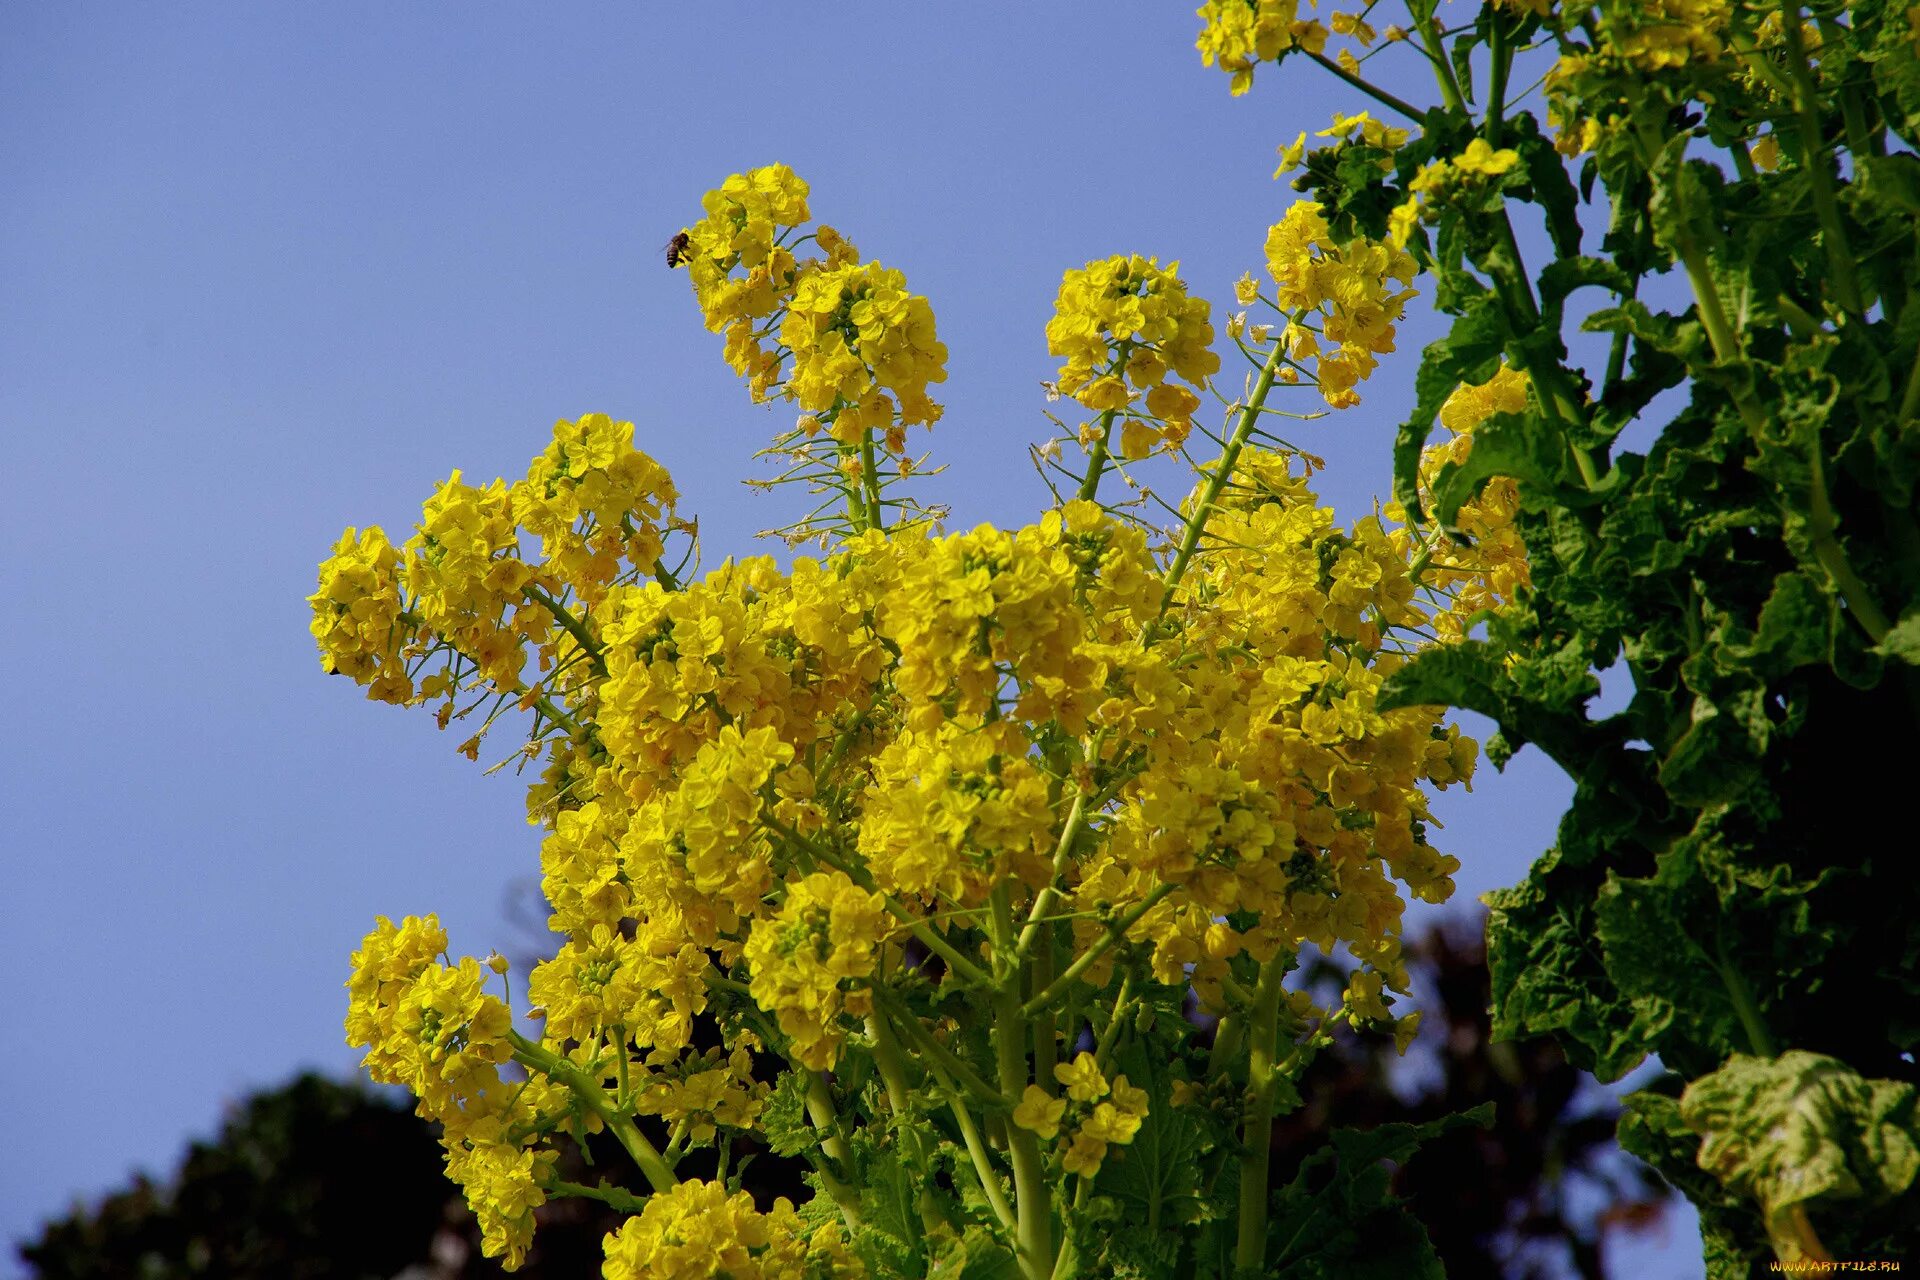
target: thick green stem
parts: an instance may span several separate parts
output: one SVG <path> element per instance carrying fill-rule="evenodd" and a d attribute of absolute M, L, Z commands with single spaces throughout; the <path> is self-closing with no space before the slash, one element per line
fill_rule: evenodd
<path fill-rule="evenodd" d="M 867 1030 L 874 1042 L 874 1059 L 882 1079 L 888 1101 L 896 1119 L 904 1121 L 908 1108 L 909 1089 L 906 1080 L 898 1046 L 886 1015 L 876 1012 L 867 1016 L 866 1023 Z"/>
<path fill-rule="evenodd" d="M 678 1185 L 678 1180 L 655 1147 L 641 1134 L 630 1115 L 623 1114 L 612 1104 L 601 1085 L 576 1064 L 515 1032 L 509 1032 L 515 1060 L 531 1070 L 536 1070 L 565 1086 L 581 1105 L 598 1117 L 633 1159 L 656 1193 L 670 1190 Z"/>
<path fill-rule="evenodd" d="M 522 595 L 548 611 L 559 625 L 574 639 L 589 656 L 596 671 L 603 677 L 607 674 L 604 658 L 604 647 L 588 630 L 584 623 L 544 590 L 532 584 L 522 586 Z"/>
<path fill-rule="evenodd" d="M 1825 478 L 1825 468 L 1817 434 L 1809 447 L 1811 488 L 1809 507 L 1809 521 L 1816 557 L 1835 583 L 1856 622 L 1876 644 L 1883 641 L 1892 625 L 1852 566 L 1836 537 L 1838 520 L 1832 508 Z"/>
<path fill-rule="evenodd" d="M 945 1075 L 937 1064 L 929 1064 L 929 1069 L 945 1095 L 959 1127 L 972 1164 L 983 1191 L 999 1222 L 1010 1235 L 1016 1232 L 1017 1225 L 1016 1216 L 1007 1199 L 998 1174 L 993 1165 L 984 1142 L 961 1093 Z"/>
<path fill-rule="evenodd" d="M 1036 1079 L 1043 1082 L 1051 1079 L 1057 1060 L 1057 1029 L 1055 1009 L 1051 1005 L 1035 1014 L 1033 1021 L 1034 1070 Z M 1055 947 L 1054 926 L 1050 923 L 1042 926 L 1040 941 L 1031 951 L 1030 968 L 1032 987 L 1043 990 L 1052 981 L 1055 970 Z"/>
<path fill-rule="evenodd" d="M 1015 1123 L 1006 1126 L 1008 1149 L 1014 1172 L 1017 1251 L 1018 1261 L 1027 1280 L 1050 1280 L 1054 1262 L 1051 1196 L 1035 1134 Z M 1028 1018 L 1020 1003 L 1017 971 L 997 973 L 996 1014 L 992 1030 L 1001 1094 L 1018 1100 L 1031 1080 L 1027 1063 Z M 1013 927 L 1008 886 L 1003 883 L 992 890 L 992 926 L 997 962 L 1011 962 L 1013 955 Z"/>
<path fill-rule="evenodd" d="M 838 1115 L 825 1074 L 817 1071 L 808 1071 L 808 1090 L 805 1103 L 810 1120 L 821 1138 L 821 1149 L 828 1160 L 814 1160 L 815 1171 L 823 1187 L 839 1208 L 849 1230 L 858 1230 L 863 1223 L 856 1190 L 840 1179 L 836 1170 L 847 1170 L 850 1166 L 850 1152 L 839 1130 Z M 805 1070 L 795 1063 L 794 1070 Z"/>
<path fill-rule="evenodd" d="M 1235 1266 L 1237 1276 L 1258 1277 L 1264 1260 L 1267 1231 L 1273 1117 L 1278 1082 L 1277 1041 L 1278 1010 L 1287 966 L 1277 956 L 1267 962 L 1256 991 L 1249 1030 L 1249 1079 L 1243 1128 Z"/>
<path fill-rule="evenodd" d="M 1069 865 L 1076 841 L 1084 822 L 1086 803 L 1084 794 L 1075 794 L 1057 844 L 1049 882 L 1038 894 L 1016 947 L 1016 957 L 1023 959 L 1031 952 L 1039 935 L 1041 925 L 1061 896 L 1056 887 Z"/>
<path fill-rule="evenodd" d="M 931 1035 L 912 1012 L 888 996 L 882 996 L 877 989 L 876 994 L 914 1045 L 930 1060 L 929 1065 L 950 1073 L 985 1106 L 1011 1109 L 1017 1100 L 1007 1099 Z"/>
<path fill-rule="evenodd" d="M 1117 410 L 1105 410 L 1099 418 L 1098 433 L 1089 451 L 1088 469 L 1076 494 L 1076 499 L 1091 500 L 1095 498 L 1109 458 L 1109 444 L 1112 426 Z"/>
<path fill-rule="evenodd" d="M 881 501 L 877 457 L 871 427 L 863 428 L 860 449 L 862 472 L 862 482 L 866 497 L 867 529 L 884 530 L 884 513 Z"/>
<path fill-rule="evenodd" d="M 1419 46 L 1432 64 L 1444 102 L 1448 109 L 1463 116 L 1468 114 L 1467 104 L 1456 77 L 1430 6 L 1425 7 L 1424 12 L 1410 7 L 1414 22 L 1425 43 Z"/>
<path fill-rule="evenodd" d="M 1787 70 L 1793 86 L 1802 163 L 1809 175 L 1815 210 L 1822 229 L 1822 238 L 1837 301 L 1844 309 L 1857 315 L 1864 311 L 1864 302 L 1849 241 L 1840 218 L 1817 109 L 1817 89 L 1813 81 L 1800 28 L 1801 20 L 1799 3 L 1787 3 L 1781 9 L 1783 33 L 1788 53 Z"/>

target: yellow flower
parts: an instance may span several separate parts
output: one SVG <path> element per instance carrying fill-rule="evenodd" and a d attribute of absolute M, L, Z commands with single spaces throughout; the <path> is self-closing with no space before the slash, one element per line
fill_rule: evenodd
<path fill-rule="evenodd" d="M 1755 165 L 1762 171 L 1773 172 L 1777 170 L 1781 157 L 1781 151 L 1777 136 L 1770 132 L 1757 140 L 1751 147 L 1750 155 Z"/>
<path fill-rule="evenodd" d="M 1081 1133 L 1105 1143 L 1126 1144 L 1131 1142 L 1142 1121 L 1142 1116 L 1121 1109 L 1111 1102 L 1103 1102 L 1097 1104 L 1092 1114 L 1083 1124 Z"/>
<path fill-rule="evenodd" d="M 1272 176 L 1277 179 L 1301 165 L 1308 143 L 1308 135 L 1302 131 L 1293 143 L 1279 148 L 1280 162 Z M 1250 303 L 1253 299 L 1242 296 L 1239 300 L 1243 303 Z"/>
<path fill-rule="evenodd" d="M 1473 138 L 1464 153 L 1454 159 L 1453 166 L 1461 171 L 1489 176 L 1497 176 L 1509 171 L 1518 165 L 1520 158 L 1516 150 L 1504 148 L 1496 151 L 1483 138 Z"/>
<path fill-rule="evenodd" d="M 1131 1086 L 1126 1075 L 1118 1075 L 1111 1083 L 1112 1097 L 1113 1104 L 1123 1113 L 1136 1117 L 1143 1117 L 1148 1113 L 1149 1096 L 1145 1090 Z"/>
<path fill-rule="evenodd" d="M 1090 1178 L 1097 1174 L 1106 1153 L 1107 1143 L 1088 1134 L 1084 1129 L 1075 1133 L 1068 1150 L 1062 1155 L 1062 1165 L 1066 1172 Z"/>
<path fill-rule="evenodd" d="M 1106 1095 L 1110 1086 L 1097 1066 L 1094 1056 L 1087 1052 L 1080 1052 L 1072 1063 L 1061 1063 L 1054 1065 L 1055 1080 L 1065 1087 L 1070 1098 L 1077 1102 L 1092 1102 Z"/>
<path fill-rule="evenodd" d="M 1029 1084 L 1021 1102 L 1013 1111 L 1013 1119 L 1018 1126 L 1031 1131 L 1046 1139 L 1056 1137 L 1067 1104 L 1065 1100 L 1052 1098 L 1039 1085 Z"/>

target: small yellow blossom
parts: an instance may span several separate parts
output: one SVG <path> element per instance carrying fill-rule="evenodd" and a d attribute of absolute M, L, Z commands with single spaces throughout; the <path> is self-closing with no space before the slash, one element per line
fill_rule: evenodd
<path fill-rule="evenodd" d="M 1070 1098 L 1077 1102 L 1092 1102 L 1106 1095 L 1109 1090 L 1109 1084 L 1099 1069 L 1093 1055 L 1083 1051 L 1070 1063 L 1059 1063 L 1054 1066 L 1054 1078 L 1066 1088 Z"/>
<path fill-rule="evenodd" d="M 1013 1119 L 1019 1127 L 1032 1131 L 1046 1139 L 1052 1139 L 1058 1134 L 1060 1122 L 1067 1105 L 1066 1100 L 1052 1098 L 1039 1085 L 1029 1084 L 1021 1102 L 1013 1111 Z"/>

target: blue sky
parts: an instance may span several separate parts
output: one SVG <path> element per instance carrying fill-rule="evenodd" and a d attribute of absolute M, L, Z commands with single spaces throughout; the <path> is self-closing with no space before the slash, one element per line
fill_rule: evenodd
<path fill-rule="evenodd" d="M 340 1031 L 346 956 L 377 913 L 440 911 L 461 951 L 517 942 L 502 901 L 537 865 L 516 782 L 471 767 L 425 717 L 370 704 L 321 674 L 305 624 L 315 564 L 345 524 L 382 523 L 400 537 L 436 478 L 518 475 L 557 419 L 599 409 L 637 422 L 639 444 L 671 466 L 714 562 L 798 513 L 797 496 L 748 493 L 749 456 L 787 417 L 751 407 L 659 248 L 728 172 L 781 159 L 812 181 L 815 211 L 931 297 L 952 356 L 935 450 L 955 524 L 1026 522 L 1044 498 L 1023 447 L 1046 433 L 1044 326 L 1062 270 L 1117 251 L 1180 259 L 1191 288 L 1223 305 L 1292 195 L 1270 179 L 1276 146 L 1358 104 L 1325 77 L 1269 76 L 1239 100 L 1194 54 L 1191 4 L 566 6 L 14 4 L 0 16 L 0 531 L 6 547 L 0 663 L 16 674 L 0 749 L 0 961 L 13 979 L 13 1050 L 0 1060 L 10 1151 L 0 1166 L 0 1240 L 144 1167 L 159 1173 L 236 1098 L 302 1068 L 352 1069 Z M 1439 807 L 1465 896 L 1515 881 L 1549 839 L 1569 787 L 1533 751 Z M 1432 321 L 1420 318 L 1357 410 L 1302 428 L 1299 442 L 1329 459 L 1323 494 L 1349 519 L 1387 488 L 1391 435 Z M 1699 1274 L 1683 1229 L 1638 1275 Z"/>

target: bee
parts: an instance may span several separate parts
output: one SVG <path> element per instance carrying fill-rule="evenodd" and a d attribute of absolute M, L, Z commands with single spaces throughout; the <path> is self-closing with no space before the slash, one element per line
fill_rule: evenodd
<path fill-rule="evenodd" d="M 680 230 L 664 247 L 666 264 L 671 269 L 678 267 L 690 259 L 690 234 L 685 230 Z"/>

